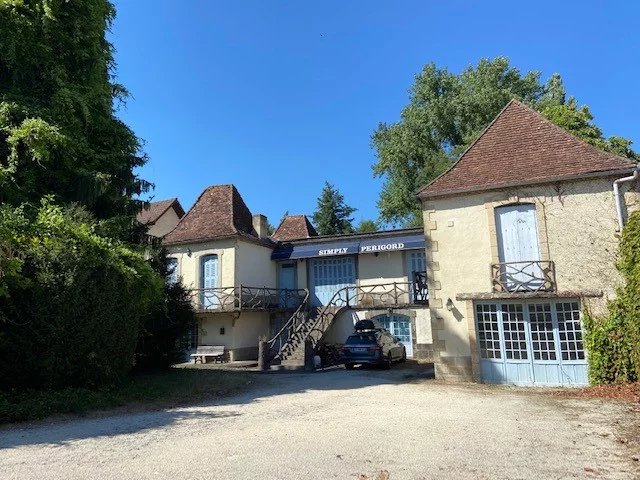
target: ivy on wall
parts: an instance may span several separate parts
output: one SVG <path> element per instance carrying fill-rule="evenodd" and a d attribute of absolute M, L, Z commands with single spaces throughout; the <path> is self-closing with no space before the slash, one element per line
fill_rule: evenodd
<path fill-rule="evenodd" d="M 590 380 L 593 384 L 636 382 L 640 380 L 640 212 L 634 212 L 630 217 L 622 233 L 617 267 L 623 279 L 623 284 L 617 290 L 617 298 L 608 304 L 608 313 L 601 317 L 593 317 L 587 311 L 584 319 L 586 344 L 589 352 Z"/>

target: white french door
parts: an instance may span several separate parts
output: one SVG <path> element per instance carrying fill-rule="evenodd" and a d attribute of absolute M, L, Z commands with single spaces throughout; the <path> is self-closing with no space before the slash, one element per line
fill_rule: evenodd
<path fill-rule="evenodd" d="M 313 305 L 318 306 L 328 304 L 331 300 L 336 292 L 342 288 L 355 286 L 356 280 L 354 257 L 347 256 L 345 257 L 334 257 L 323 259 L 313 259 L 310 263 L 310 279 Z M 341 300 L 347 300 L 346 297 Z"/>
<path fill-rule="evenodd" d="M 567 386 L 586 385 L 588 381 L 588 370 L 580 316 L 580 307 L 577 300 L 561 300 L 552 302 L 534 301 L 523 303 L 516 302 L 478 303 L 475 307 L 478 348 L 480 356 L 480 372 L 483 382 L 524 385 Z"/>
<path fill-rule="evenodd" d="M 218 287 L 218 255 L 207 255 L 201 259 L 201 306 L 205 309 L 215 309 L 219 304 L 218 292 L 211 290 Z"/>
<path fill-rule="evenodd" d="M 495 209 L 498 250 L 501 267 L 501 273 L 503 284 L 508 291 L 531 290 L 538 290 L 544 282 L 544 277 L 539 262 L 540 258 L 535 205 L 528 204 L 499 207 Z"/>

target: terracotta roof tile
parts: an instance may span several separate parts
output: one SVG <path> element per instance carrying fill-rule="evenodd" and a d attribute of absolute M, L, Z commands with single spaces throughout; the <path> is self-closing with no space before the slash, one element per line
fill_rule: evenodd
<path fill-rule="evenodd" d="M 170 198 L 172 199 L 163 200 L 155 202 L 151 202 L 148 207 L 143 209 L 137 214 L 136 218 L 142 225 L 149 225 L 155 223 L 169 208 L 173 207 L 178 217 L 181 218 L 185 213 L 180 203 L 177 198 Z"/>
<path fill-rule="evenodd" d="M 257 235 L 252 225 L 252 215 L 234 185 L 217 185 L 206 188 L 193 206 L 170 233 L 165 236 L 163 243 L 168 244 L 186 243 L 201 241 L 223 237 L 241 236 L 253 240 L 258 240 Z"/>
<path fill-rule="evenodd" d="M 486 190 L 504 186 L 549 181 L 559 178 L 568 177 L 618 170 L 627 170 L 636 166 L 633 161 L 601 150 L 578 139 L 560 127 L 550 122 L 537 112 L 517 101 L 512 100 L 507 105 L 451 168 L 419 191 L 418 196 L 425 197 L 443 195 L 467 191 Z"/>
<path fill-rule="evenodd" d="M 305 215 L 290 215 L 285 217 L 272 236 L 272 239 L 279 241 L 287 241 L 314 237 L 318 235 L 315 229 L 308 219 Z"/>

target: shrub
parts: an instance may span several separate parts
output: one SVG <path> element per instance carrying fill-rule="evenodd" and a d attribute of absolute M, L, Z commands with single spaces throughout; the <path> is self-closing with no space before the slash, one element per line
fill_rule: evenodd
<path fill-rule="evenodd" d="M 30 216 L 24 208 L 0 208 L 0 285 L 0 386 L 12 388 L 45 388 L 88 387 L 117 384 L 128 373 L 134 362 L 134 354 L 142 318 L 162 296 L 163 280 L 139 254 L 119 242 L 96 235 L 93 225 L 73 219 L 48 198 Z"/>
<path fill-rule="evenodd" d="M 590 380 L 595 384 L 636 382 L 640 380 L 640 212 L 634 212 L 630 217 L 622 233 L 617 266 L 623 278 L 623 285 L 618 287 L 616 299 L 608 304 L 608 313 L 602 317 L 594 318 L 587 312 L 585 316 L 585 338 L 589 352 Z"/>
<path fill-rule="evenodd" d="M 180 282 L 174 283 L 166 282 L 161 300 L 152 305 L 149 314 L 144 317 L 136 351 L 136 368 L 143 369 L 165 368 L 174 364 L 184 361 L 185 352 L 188 346 L 188 333 L 195 323 L 195 317 L 189 292 L 184 288 Z M 167 258 L 166 250 L 162 249 L 152 259 L 152 266 L 164 279 L 168 278 L 170 273 Z"/>

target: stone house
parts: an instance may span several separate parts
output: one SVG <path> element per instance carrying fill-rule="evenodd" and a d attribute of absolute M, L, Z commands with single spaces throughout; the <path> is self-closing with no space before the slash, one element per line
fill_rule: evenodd
<path fill-rule="evenodd" d="M 165 236 L 163 242 L 174 265 L 174 282 L 179 278 L 192 293 L 199 325 L 193 336 L 193 345 L 225 345 L 231 360 L 258 359 L 258 337 L 269 338 L 273 356 L 284 365 L 301 366 L 304 359 L 304 339 L 295 330 L 302 325 L 313 326 L 312 343 L 316 345 L 321 342 L 342 343 L 353 330 L 354 321 L 375 317 L 392 333 L 402 339 L 409 357 L 431 361 L 431 332 L 426 285 L 424 232 L 422 228 L 347 235 L 319 236 L 305 215 L 287 216 L 271 237 L 268 233 L 266 216 L 258 214 L 253 215 L 233 185 L 216 185 L 206 189 L 172 231 Z"/>
<path fill-rule="evenodd" d="M 177 224 L 185 213 L 180 203 L 176 197 L 170 199 L 152 202 L 145 208 L 139 212 L 136 218 L 138 222 L 147 227 L 147 234 L 152 237 L 157 238 L 161 238 L 174 229 Z"/>
<path fill-rule="evenodd" d="M 518 101 L 511 101 L 451 168 L 418 192 L 424 218 L 428 280 L 436 372 L 436 377 L 524 385 L 581 385 L 587 383 L 587 352 L 584 345 L 581 318 L 583 308 L 597 313 L 604 311 L 619 279 L 615 267 L 619 230 L 613 181 L 634 174 L 636 163 L 600 150 L 576 138 Z M 620 210 L 639 208 L 638 183 L 624 183 Z"/>

